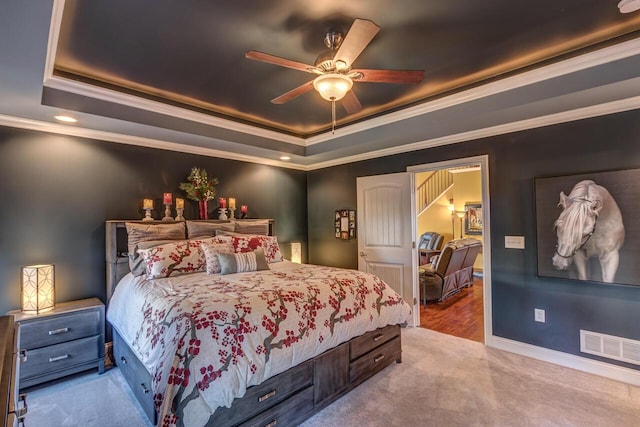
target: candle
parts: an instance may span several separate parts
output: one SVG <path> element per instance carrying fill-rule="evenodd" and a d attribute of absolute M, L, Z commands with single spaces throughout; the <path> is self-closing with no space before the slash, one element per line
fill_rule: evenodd
<path fill-rule="evenodd" d="M 241 210 L 240 208 L 241 213 L 246 214 L 248 211 L 248 206 L 246 205 L 241 205 Z"/>
<path fill-rule="evenodd" d="M 236 207 L 236 199 L 234 198 L 229 198 L 229 208 L 231 209 L 235 209 Z"/>
<path fill-rule="evenodd" d="M 143 201 L 143 209 L 153 209 L 153 199 L 146 199 L 146 197 Z"/>
<path fill-rule="evenodd" d="M 219 198 L 219 207 L 222 208 L 226 208 L 226 199 L 224 198 Z"/>
<path fill-rule="evenodd" d="M 179 209 L 184 209 L 184 199 L 180 198 L 176 198 L 176 208 Z"/>
<path fill-rule="evenodd" d="M 172 193 L 164 193 L 163 196 L 163 203 L 166 204 L 172 204 Z"/>

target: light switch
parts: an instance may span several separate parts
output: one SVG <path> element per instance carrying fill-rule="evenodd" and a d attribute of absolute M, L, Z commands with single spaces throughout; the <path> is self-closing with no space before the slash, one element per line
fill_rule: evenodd
<path fill-rule="evenodd" d="M 522 249 L 526 248 L 525 247 L 525 241 L 524 236 L 505 236 L 505 248 Z"/>

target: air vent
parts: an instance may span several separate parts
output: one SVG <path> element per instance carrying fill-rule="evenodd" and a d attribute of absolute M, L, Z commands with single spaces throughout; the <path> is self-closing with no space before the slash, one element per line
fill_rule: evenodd
<path fill-rule="evenodd" d="M 640 341 L 588 331 L 580 330 L 580 351 L 586 353 L 634 364 L 640 365 Z"/>

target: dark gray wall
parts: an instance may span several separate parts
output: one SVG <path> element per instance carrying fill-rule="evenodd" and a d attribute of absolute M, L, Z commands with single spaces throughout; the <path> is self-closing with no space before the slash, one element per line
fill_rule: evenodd
<path fill-rule="evenodd" d="M 357 268 L 357 241 L 344 242 L 334 237 L 333 226 L 334 210 L 344 207 L 356 209 L 356 177 L 405 171 L 408 166 L 485 154 L 489 156 L 491 211 L 493 330 L 495 335 L 560 351 L 590 357 L 579 352 L 579 330 L 583 329 L 640 340 L 640 286 L 624 286 L 537 277 L 534 192 L 534 178 L 640 167 L 640 112 L 634 111 L 446 146 L 408 153 L 315 171 L 308 174 L 309 258 L 311 263 Z M 503 244 L 505 235 L 525 235 L 526 250 L 505 250 Z M 533 307 L 546 309 L 546 324 L 533 322 Z"/>
<path fill-rule="evenodd" d="M 9 128 L 0 128 L 0 197 L 3 205 L 0 210 L 0 314 L 20 306 L 20 266 L 49 262 L 56 266 L 56 300 L 61 301 L 94 296 L 105 299 L 105 220 L 142 218 L 141 202 L 144 197 L 154 197 L 156 206 L 155 219 L 161 218 L 160 204 L 163 192 L 173 192 L 174 198 L 184 194 L 178 188 L 179 183 L 185 181 L 192 166 L 202 167 L 218 179 L 217 194 L 223 197 L 236 197 L 238 205 L 248 204 L 250 218 L 275 218 L 276 230 L 283 253 L 288 258 L 289 252 L 287 242 L 300 241 L 303 246 L 303 262 L 307 243 L 306 174 L 302 172 L 230 160 L 207 157 Z M 186 200 L 185 218 L 196 218 L 198 214 L 196 202 Z"/>

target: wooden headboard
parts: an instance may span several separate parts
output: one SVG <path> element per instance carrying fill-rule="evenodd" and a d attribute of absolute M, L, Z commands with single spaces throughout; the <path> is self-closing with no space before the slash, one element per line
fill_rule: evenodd
<path fill-rule="evenodd" d="M 106 291 L 107 305 L 118 283 L 126 274 L 130 272 L 128 252 L 128 238 L 125 223 L 137 223 L 149 225 L 155 225 L 176 223 L 178 221 L 162 221 L 156 220 L 152 221 L 132 220 L 109 220 L 105 222 L 106 234 Z M 220 223 L 229 223 L 233 220 L 192 220 L 195 222 Z M 275 235 L 275 221 L 269 218 L 269 235 Z M 264 219 L 239 219 L 234 221 L 246 223 L 253 221 L 264 221 Z"/>

